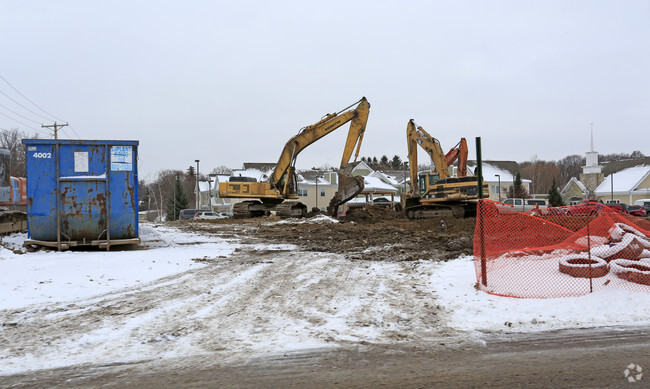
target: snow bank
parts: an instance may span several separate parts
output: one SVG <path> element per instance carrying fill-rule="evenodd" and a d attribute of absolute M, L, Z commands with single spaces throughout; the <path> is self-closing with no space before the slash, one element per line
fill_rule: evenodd
<path fill-rule="evenodd" d="M 0 247 L 0 274 L 4 275 L 0 280 L 0 309 L 10 309 L 21 308 L 34 304 L 44 304 L 82 299 L 122 289 L 135 287 L 171 275 L 204 266 L 199 260 L 230 255 L 239 245 L 224 240 L 180 231 L 161 226 L 155 227 L 143 225 L 141 229 L 141 237 L 144 247 L 153 247 L 145 250 L 115 247 L 109 252 L 94 249 L 86 251 L 65 251 L 61 252 L 49 250 L 26 254 L 16 254 L 27 234 L 13 234 L 3 238 L 4 247 Z"/>
<path fill-rule="evenodd" d="M 602 326 L 629 326 L 650 324 L 650 319 L 647 314 L 650 309 L 650 300 L 647 293 L 636 293 L 621 289 L 608 288 L 596 291 L 591 294 L 579 297 L 574 297 L 539 299 L 523 299 L 496 296 L 474 289 L 476 281 L 474 262 L 472 257 L 462 257 L 455 260 L 440 264 L 430 281 L 433 289 L 438 298 L 438 303 L 449 311 L 450 317 L 449 325 L 460 330 L 488 332 L 493 331 L 514 331 L 519 332 Z"/>

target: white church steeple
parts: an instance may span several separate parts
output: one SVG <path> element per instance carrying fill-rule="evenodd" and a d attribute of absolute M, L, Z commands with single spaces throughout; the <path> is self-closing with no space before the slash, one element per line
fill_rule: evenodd
<path fill-rule="evenodd" d="M 590 150 L 586 154 L 586 164 L 583 168 L 583 174 L 598 173 L 602 173 L 602 167 L 598 163 L 598 152 L 594 151 L 593 130 L 593 122 L 591 125 L 591 137 Z"/>

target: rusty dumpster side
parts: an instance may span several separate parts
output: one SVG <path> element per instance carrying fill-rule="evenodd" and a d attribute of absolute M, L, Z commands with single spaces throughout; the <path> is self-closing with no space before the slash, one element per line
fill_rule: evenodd
<path fill-rule="evenodd" d="M 113 245 L 140 243 L 138 227 L 138 210 L 137 141 L 101 140 L 57 140 L 25 139 L 27 183 L 27 208 L 28 238 L 24 245 L 41 245 L 55 247 L 62 250 L 75 246 L 90 245 L 108 249 Z"/>

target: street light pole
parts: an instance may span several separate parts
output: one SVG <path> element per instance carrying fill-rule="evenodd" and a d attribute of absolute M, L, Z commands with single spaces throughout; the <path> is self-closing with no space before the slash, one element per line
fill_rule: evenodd
<path fill-rule="evenodd" d="M 318 177 L 317 175 L 315 179 L 316 188 L 315 195 L 316 193 L 315 205 L 317 209 L 318 207 L 318 194 L 319 196 L 318 189 Z"/>
<path fill-rule="evenodd" d="M 200 197 L 199 178 L 199 164 L 200 160 L 195 160 L 195 161 L 197 165 L 196 170 L 196 199 L 195 201 L 197 211 L 199 208 Z"/>
<path fill-rule="evenodd" d="M 178 215 L 176 211 L 176 181 L 178 180 L 178 176 L 176 175 L 175 174 L 174 183 L 174 193 L 173 204 L 173 208 L 174 214 L 172 220 L 177 220 L 177 215 Z"/>
<path fill-rule="evenodd" d="M 209 209 L 211 212 L 213 211 L 211 199 L 212 199 L 212 190 L 211 177 L 208 173 L 208 205 Z"/>
<path fill-rule="evenodd" d="M 495 175 L 498 179 L 498 197 L 500 203 L 501 201 L 501 191 L 500 176 L 499 174 L 495 174 Z"/>

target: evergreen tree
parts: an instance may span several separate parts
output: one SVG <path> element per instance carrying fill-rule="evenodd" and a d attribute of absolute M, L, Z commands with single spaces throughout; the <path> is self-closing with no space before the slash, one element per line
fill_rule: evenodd
<path fill-rule="evenodd" d="M 191 176 L 194 176 L 195 174 L 195 170 L 194 166 L 190 165 L 187 170 L 187 174 Z"/>
<path fill-rule="evenodd" d="M 187 208 L 189 203 L 187 196 L 184 190 L 179 177 L 176 175 L 174 185 L 174 193 L 169 198 L 166 205 L 167 221 L 178 220 L 179 218 L 180 211 Z"/>
<path fill-rule="evenodd" d="M 507 198 L 529 198 L 530 196 L 527 191 L 523 186 L 522 180 L 521 178 L 521 174 L 518 172 L 516 175 L 513 187 L 509 188 L 507 192 Z"/>
<path fill-rule="evenodd" d="M 549 195 L 549 205 L 553 207 L 564 206 L 565 204 L 561 196 L 557 186 L 555 180 L 553 180 L 552 186 L 548 193 Z"/>
<path fill-rule="evenodd" d="M 394 155 L 391 162 L 391 167 L 396 170 L 401 168 L 402 166 L 402 162 L 401 158 L 397 155 Z"/>

